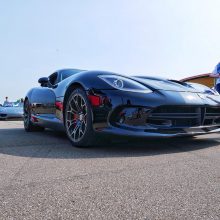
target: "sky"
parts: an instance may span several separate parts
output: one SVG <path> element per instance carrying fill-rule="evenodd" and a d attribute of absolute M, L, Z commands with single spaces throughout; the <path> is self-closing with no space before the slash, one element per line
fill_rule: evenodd
<path fill-rule="evenodd" d="M 105 70 L 130 75 L 134 74 L 156 76 L 178 79 L 193 75 L 211 72 L 220 60 L 220 0 L 186 0 L 182 1 L 174 0 L 47 0 L 9 0 L 5 1 L 1 0 L 0 6 L 0 104 L 7 95 L 11 101 L 24 97 L 30 88 L 38 86 L 38 78 L 49 75 L 58 69 L 67 68 L 72 68 L 94 70 Z"/>

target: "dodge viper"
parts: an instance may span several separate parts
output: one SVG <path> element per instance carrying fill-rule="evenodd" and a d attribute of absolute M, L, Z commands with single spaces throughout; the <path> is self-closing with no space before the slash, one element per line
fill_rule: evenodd
<path fill-rule="evenodd" d="M 99 135 L 104 134 L 140 137 L 149 138 L 156 138 L 182 136 L 192 136 L 216 132 L 220 132 L 220 95 L 205 86 L 190 84 L 174 80 L 143 76 L 127 76 L 110 72 L 102 71 L 89 71 L 74 69 L 63 69 L 53 73 L 48 77 L 43 77 L 38 80 L 40 86 L 32 89 L 27 93 L 24 103 L 24 127 L 26 131 L 40 131 L 46 128 L 64 130 L 74 146 L 82 147 L 94 145 L 99 138 Z"/>

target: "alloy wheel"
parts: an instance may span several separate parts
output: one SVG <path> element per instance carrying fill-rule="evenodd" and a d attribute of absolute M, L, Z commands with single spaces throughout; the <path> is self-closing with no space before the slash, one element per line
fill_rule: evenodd
<path fill-rule="evenodd" d="M 65 120 L 67 132 L 69 137 L 75 142 L 79 142 L 83 137 L 86 131 L 87 125 L 87 107 L 86 102 L 84 98 L 81 94 L 75 93 L 77 94 L 74 94 L 67 104 L 67 107 Z"/>

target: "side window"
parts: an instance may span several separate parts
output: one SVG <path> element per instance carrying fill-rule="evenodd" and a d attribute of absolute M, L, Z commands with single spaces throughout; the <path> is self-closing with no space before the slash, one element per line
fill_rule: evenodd
<path fill-rule="evenodd" d="M 53 73 L 53 74 L 49 76 L 49 81 L 51 85 L 56 85 L 58 82 L 58 73 L 56 72 L 57 73 Z"/>

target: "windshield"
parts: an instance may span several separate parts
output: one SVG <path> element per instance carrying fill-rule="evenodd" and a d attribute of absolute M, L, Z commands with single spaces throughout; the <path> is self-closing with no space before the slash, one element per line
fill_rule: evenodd
<path fill-rule="evenodd" d="M 61 81 L 71 76 L 72 75 L 73 75 L 80 72 L 85 71 L 83 70 L 74 69 L 70 69 L 68 70 L 62 70 L 61 73 Z"/>

